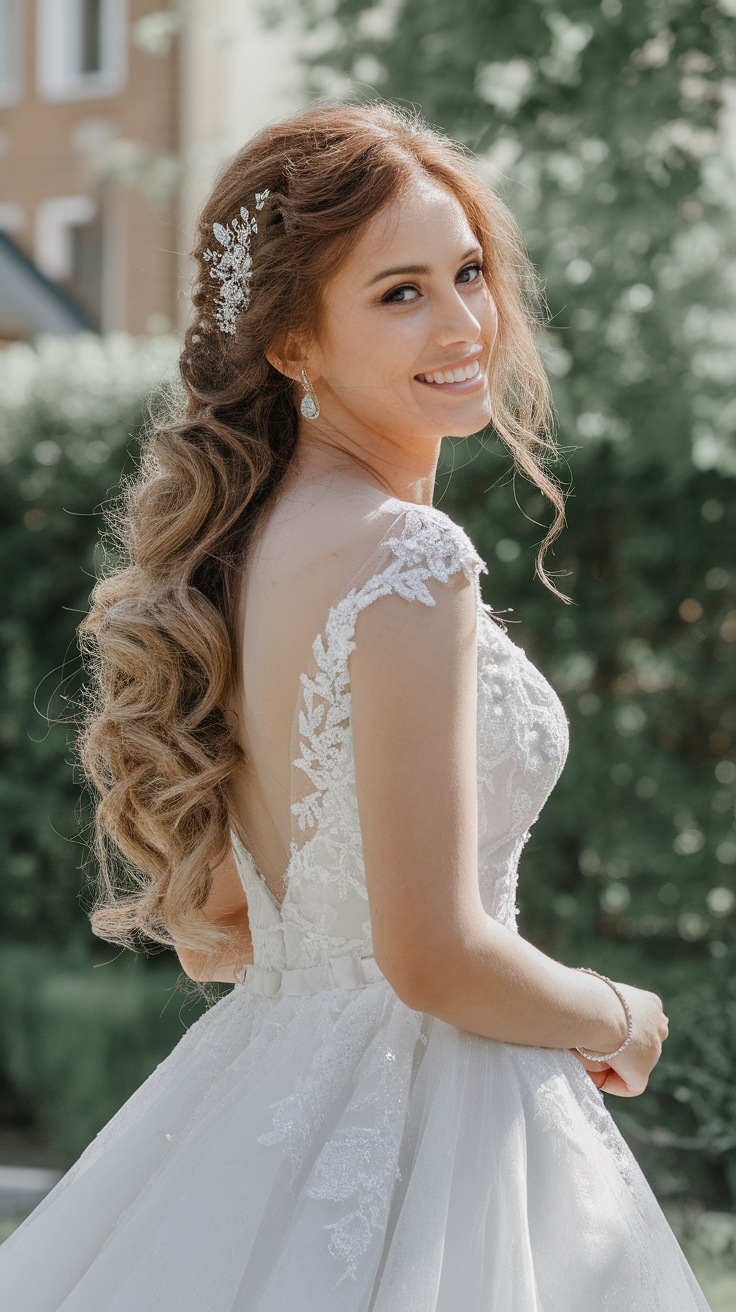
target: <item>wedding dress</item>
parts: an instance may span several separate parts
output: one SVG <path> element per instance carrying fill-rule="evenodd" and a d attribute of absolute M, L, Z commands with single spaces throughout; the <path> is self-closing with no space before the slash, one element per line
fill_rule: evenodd
<path fill-rule="evenodd" d="M 478 869 L 482 900 L 488 915 L 514 928 L 516 869 L 529 831 L 564 765 L 567 724 L 557 696 L 480 599 L 479 574 L 485 569 L 466 533 L 437 509 L 379 497 L 344 586 L 333 596 L 288 710 L 294 725 L 289 786 L 292 830 L 282 902 L 235 833 L 232 845 L 248 901 L 256 957 L 243 982 L 194 1024 L 175 1049 L 96 1138 L 73 1168 L 0 1251 L 1 1312 L 529 1312 L 707 1312 L 707 1305 L 657 1204 L 590 1078 L 570 1053 L 492 1042 L 411 1010 L 399 1000 L 373 958 L 355 781 L 349 659 L 360 637 L 359 616 L 391 594 L 413 607 L 434 605 L 436 592 L 462 570 L 476 591 L 478 622 Z M 259 784 L 265 797 L 273 781 L 265 773 Z"/>

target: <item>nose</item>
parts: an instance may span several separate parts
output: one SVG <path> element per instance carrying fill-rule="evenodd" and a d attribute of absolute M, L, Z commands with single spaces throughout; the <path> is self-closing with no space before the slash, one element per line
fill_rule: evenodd
<path fill-rule="evenodd" d="M 470 308 L 465 297 L 453 286 L 452 290 L 438 301 L 434 337 L 437 345 L 445 349 L 456 346 L 476 344 L 481 335 L 482 328 L 479 320 Z"/>

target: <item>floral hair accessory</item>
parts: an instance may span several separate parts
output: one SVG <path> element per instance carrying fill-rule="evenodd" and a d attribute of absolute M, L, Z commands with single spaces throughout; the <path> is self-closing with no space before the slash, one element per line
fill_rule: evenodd
<path fill-rule="evenodd" d="M 240 207 L 240 221 L 236 216 L 228 227 L 215 222 L 213 226 L 214 235 L 224 251 L 220 253 L 207 249 L 203 259 L 211 264 L 210 277 L 219 281 L 221 285 L 217 298 L 219 304 L 215 314 L 216 322 L 222 331 L 229 334 L 235 334 L 237 315 L 249 307 L 253 262 L 250 251 L 251 235 L 258 232 L 256 214 L 250 215 L 248 208 Z M 255 193 L 255 207 L 258 212 L 262 209 L 269 194 L 268 189 L 260 193 Z"/>

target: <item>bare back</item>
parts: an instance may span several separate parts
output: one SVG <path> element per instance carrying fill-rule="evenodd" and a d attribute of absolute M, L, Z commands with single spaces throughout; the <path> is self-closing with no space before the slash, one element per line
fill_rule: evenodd
<path fill-rule="evenodd" d="M 274 897 L 281 903 L 286 889 L 285 878 L 295 837 L 293 812 L 295 722 L 300 701 L 301 679 L 314 664 L 313 643 L 323 631 L 330 608 L 370 558 L 396 519 L 396 501 L 347 465 L 288 478 L 253 544 L 245 571 L 240 614 L 240 683 L 237 708 L 239 739 L 245 758 L 232 783 L 234 825 Z"/>

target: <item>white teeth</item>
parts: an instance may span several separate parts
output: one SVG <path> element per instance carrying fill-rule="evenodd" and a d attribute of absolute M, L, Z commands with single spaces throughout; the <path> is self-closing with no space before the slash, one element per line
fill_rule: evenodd
<path fill-rule="evenodd" d="M 460 366 L 452 370 L 430 372 L 416 375 L 417 380 L 429 383 L 443 384 L 463 381 L 475 377 L 481 368 L 477 359 L 465 366 Z"/>

